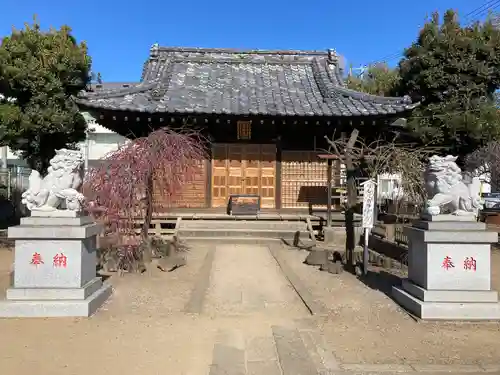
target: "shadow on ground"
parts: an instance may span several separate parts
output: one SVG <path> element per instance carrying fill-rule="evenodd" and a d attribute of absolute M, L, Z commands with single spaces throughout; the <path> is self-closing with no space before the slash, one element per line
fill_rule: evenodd
<path fill-rule="evenodd" d="M 369 270 L 366 275 L 357 276 L 359 280 L 371 289 L 380 291 L 387 295 L 387 296 L 391 297 L 392 293 L 392 286 L 400 286 L 402 282 L 402 278 L 383 270 Z"/>
<path fill-rule="evenodd" d="M 293 241 L 290 241 L 283 238 L 280 239 L 283 244 L 291 248 L 299 250 L 305 250 L 309 251 L 313 250 L 316 246 L 316 244 L 309 240 L 308 241 L 304 241 L 300 239 L 299 240 L 296 234 Z M 300 236 L 300 232 L 296 232 L 299 233 Z"/>
<path fill-rule="evenodd" d="M 112 275 L 100 272 L 97 272 L 96 275 L 97 277 L 101 277 L 103 282 L 110 278 Z"/>

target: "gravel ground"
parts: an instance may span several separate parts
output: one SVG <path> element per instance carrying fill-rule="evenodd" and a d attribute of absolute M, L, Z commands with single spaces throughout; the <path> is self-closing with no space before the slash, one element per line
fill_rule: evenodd
<path fill-rule="evenodd" d="M 386 295 L 397 278 L 405 273 L 399 269 L 385 270 L 374 268 L 365 284 L 352 275 L 345 272 L 339 275 L 334 275 L 318 271 L 316 267 L 307 266 L 302 263 L 307 255 L 306 251 L 287 249 L 282 251 L 285 259 L 316 297 L 320 298 L 331 312 L 328 317 L 318 319 L 317 323 L 327 343 L 341 363 L 426 364 L 498 364 L 500 360 L 500 323 L 464 323 L 460 324 L 446 323 L 416 323 Z M 492 251 L 493 287 L 500 291 L 500 251 Z"/>
<path fill-rule="evenodd" d="M 123 277 L 117 277 L 113 276 L 112 283 L 114 290 L 112 298 L 112 305 L 117 314 L 122 311 L 126 311 L 126 314 L 137 314 L 143 316 L 156 316 L 169 315 L 183 310 L 190 297 L 194 282 L 207 254 L 208 246 L 198 246 L 187 253 L 188 264 L 172 272 L 162 272 L 156 269 L 150 277 L 143 275 L 126 275 Z"/>
<path fill-rule="evenodd" d="M 203 314 L 191 315 L 182 312 L 196 283 L 198 273 L 203 263 L 209 246 L 198 246 L 188 254 L 188 265 L 173 272 L 154 272 L 152 276 L 130 274 L 120 278 L 113 275 L 110 280 L 114 288 L 114 293 L 110 301 L 91 318 L 15 319 L 0 319 L 0 374 L 23 375 L 30 373 L 34 367 L 39 375 L 116 375 L 159 374 L 197 375 L 208 374 L 212 359 L 214 344 L 220 340 L 220 332 L 238 332 L 245 339 L 271 337 L 271 326 L 303 324 L 299 318 L 308 317 L 304 306 L 280 273 L 280 269 L 265 246 L 230 246 L 217 248 Z M 0 294 L 10 285 L 8 273 L 12 262 L 12 251 L 0 250 Z"/>
<path fill-rule="evenodd" d="M 205 374 L 211 362 L 213 344 L 218 327 L 212 322 L 181 313 L 193 287 L 198 272 L 207 251 L 207 247 L 198 247 L 188 254 L 188 265 L 173 272 L 154 272 L 151 277 L 134 274 L 110 278 L 115 292 L 107 304 L 91 318 L 15 319 L 0 319 L 0 373 L 8 375 L 22 375 L 30 373 L 35 367 L 39 375 L 82 375 L 86 374 L 101 375 L 157 374 L 164 373 L 181 374 Z M 2 291 L 8 287 L 9 281 L 8 273 L 12 260 L 12 252 L 0 249 L 0 287 Z"/>
<path fill-rule="evenodd" d="M 193 288 L 209 246 L 198 246 L 189 253 L 187 266 L 170 273 L 156 272 L 150 277 L 131 274 L 120 278 L 112 276 L 110 280 L 115 290 L 112 298 L 92 319 L 0 319 L 0 372 L 11 375 L 23 375 L 35 368 L 40 375 L 57 375 L 61 374 L 125 375 L 170 373 L 184 375 L 206 374 L 212 359 L 212 348 L 222 330 L 238 330 L 245 338 L 269 337 L 271 324 L 285 325 L 308 324 L 310 319 L 284 279 L 266 248 L 255 246 L 231 246 L 218 247 L 215 257 L 203 315 L 189 315 L 182 312 Z M 370 287 L 348 274 L 330 275 L 302 263 L 308 252 L 293 250 L 283 250 L 284 259 L 331 311 L 329 316 L 315 319 L 327 345 L 342 363 L 467 364 L 495 364 L 500 362 L 500 325 L 496 323 L 482 324 L 428 324 L 416 323 L 394 304 L 384 293 L 391 284 L 390 274 L 398 273 L 377 270 L 370 279 Z M 0 249 L 0 292 L 8 286 L 12 255 L 10 251 Z M 493 251 L 493 285 L 500 291 L 500 252 Z"/>

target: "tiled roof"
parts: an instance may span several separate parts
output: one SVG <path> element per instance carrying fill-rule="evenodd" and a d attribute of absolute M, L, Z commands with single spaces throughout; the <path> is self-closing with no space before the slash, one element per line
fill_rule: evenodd
<path fill-rule="evenodd" d="M 137 84 L 137 82 L 105 82 L 101 83 L 92 83 L 90 88 L 94 91 L 113 90 L 117 89 L 128 88 Z"/>
<path fill-rule="evenodd" d="M 141 82 L 124 87 L 102 88 L 95 91 L 82 93 L 78 99 L 79 104 L 85 107 L 128 111 L 197 114 L 273 115 L 288 116 L 362 116 L 399 113 L 414 108 L 409 98 L 388 98 L 360 93 L 346 88 L 342 78 L 341 61 L 334 51 L 249 51 L 185 48 L 161 48 L 156 45 L 151 48 L 150 56 L 144 66 Z"/>

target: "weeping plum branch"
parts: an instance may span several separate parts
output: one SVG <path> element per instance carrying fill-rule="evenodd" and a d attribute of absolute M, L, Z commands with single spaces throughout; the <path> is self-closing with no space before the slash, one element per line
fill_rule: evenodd
<path fill-rule="evenodd" d="M 105 226 L 105 235 L 115 248 L 127 254 L 119 254 L 118 257 L 127 257 L 134 261 L 142 261 L 145 256 L 141 243 L 147 243 L 148 233 L 153 213 L 165 212 L 179 196 L 185 184 L 191 182 L 201 170 L 202 162 L 206 157 L 205 141 L 199 132 L 186 128 L 176 131 L 166 128 L 162 128 L 151 132 L 148 136 L 132 140 L 122 146 L 116 151 L 106 156 L 100 165 L 90 170 L 86 177 L 84 185 L 84 193 L 87 199 L 87 211 Z M 140 237 L 136 236 L 135 221 L 141 217 L 144 221 Z"/>

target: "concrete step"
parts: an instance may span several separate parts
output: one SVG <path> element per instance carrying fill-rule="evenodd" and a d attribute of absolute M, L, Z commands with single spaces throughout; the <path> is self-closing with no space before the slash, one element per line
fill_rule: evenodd
<path fill-rule="evenodd" d="M 182 238 L 181 236 L 181 240 L 191 245 L 196 245 L 194 244 L 201 243 L 214 242 L 220 244 L 249 244 L 258 245 L 281 244 L 283 240 L 276 238 L 248 237 L 194 237 Z"/>
<path fill-rule="evenodd" d="M 189 229 L 183 228 L 178 231 L 178 236 L 182 238 L 203 237 L 247 237 L 252 238 L 257 237 L 264 238 L 293 239 L 297 231 L 291 230 L 253 229 L 239 229 L 235 228 L 215 229 L 197 229 L 191 228 Z M 305 231 L 299 231 L 301 239 L 309 239 L 309 232 Z"/>
<path fill-rule="evenodd" d="M 306 231 L 307 227 L 305 222 L 270 221 L 242 220 L 225 221 L 217 220 L 183 220 L 180 225 L 180 229 L 224 229 L 228 228 L 243 229 L 263 229 L 286 230 L 301 230 Z"/>

